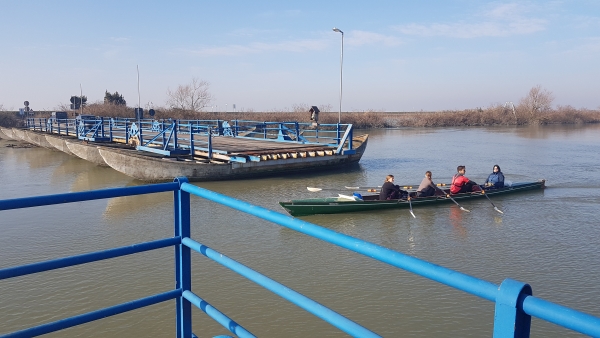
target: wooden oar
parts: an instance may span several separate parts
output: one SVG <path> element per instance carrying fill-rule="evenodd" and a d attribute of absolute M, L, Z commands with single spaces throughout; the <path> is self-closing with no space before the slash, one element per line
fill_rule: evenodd
<path fill-rule="evenodd" d="M 411 198 L 409 195 L 407 198 L 409 202 L 410 212 L 414 219 L 415 218 L 416 218 L 415 214 L 413 213 L 412 206 Z"/>
<path fill-rule="evenodd" d="M 349 186 L 345 186 L 346 189 L 353 190 L 369 190 L 367 191 L 374 190 L 380 190 L 381 186 L 373 187 L 367 187 Z M 400 186 L 400 188 L 407 189 L 413 189 L 413 186 Z"/>
<path fill-rule="evenodd" d="M 375 187 L 351 187 L 347 186 L 345 187 L 344 188 L 352 190 L 369 190 L 381 188 L 381 186 L 379 185 Z M 412 189 L 416 184 L 414 185 L 406 185 L 399 188 L 408 189 Z M 439 187 L 444 187 L 448 185 L 448 183 L 437 183 L 435 184 Z"/>
<path fill-rule="evenodd" d="M 452 198 L 450 194 L 446 194 L 444 191 L 436 186 L 434 188 L 439 190 L 452 200 L 461 210 L 466 212 L 470 212 L 471 211 L 461 206 L 457 201 Z"/>
<path fill-rule="evenodd" d="M 308 190 L 312 192 L 327 191 L 335 191 L 337 192 L 342 191 L 347 189 L 333 188 L 323 188 L 311 187 L 307 187 L 307 191 Z M 375 192 L 379 192 L 379 189 L 370 189 L 372 190 L 366 189 L 354 189 L 352 190 L 358 191 Z"/>
<path fill-rule="evenodd" d="M 496 207 L 487 194 L 485 194 L 485 190 L 482 189 L 481 192 L 489 201 L 492 205 L 496 211 L 502 214 L 504 214 L 501 210 Z"/>
<path fill-rule="evenodd" d="M 381 186 L 369 187 L 350 186 L 345 186 L 345 189 L 354 190 L 365 190 L 381 188 Z"/>
<path fill-rule="evenodd" d="M 346 190 L 344 189 L 326 188 L 308 187 L 306 189 L 312 192 L 327 191 L 335 191 Z M 380 188 L 368 188 L 364 187 L 361 189 L 357 189 L 361 187 L 351 187 L 355 191 L 363 191 L 376 193 L 380 192 Z M 400 187 L 409 190 L 415 190 L 410 186 L 406 186 L 404 187 Z M 345 187 L 348 188 L 350 188 L 349 187 Z"/>
<path fill-rule="evenodd" d="M 316 192 L 325 190 L 326 191 L 339 191 L 339 189 L 328 189 L 312 187 L 307 187 L 307 191 L 308 190 L 312 192 Z"/>

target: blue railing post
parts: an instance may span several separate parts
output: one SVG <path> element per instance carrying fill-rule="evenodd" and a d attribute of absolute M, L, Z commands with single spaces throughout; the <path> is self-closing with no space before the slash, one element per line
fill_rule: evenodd
<path fill-rule="evenodd" d="M 195 152 L 194 147 L 194 133 L 192 132 L 190 132 L 190 145 L 189 150 L 190 148 L 190 154 L 192 157 L 193 160 L 194 152 Z"/>
<path fill-rule="evenodd" d="M 139 145 L 143 145 L 143 141 L 142 128 L 142 119 L 141 119 L 137 121 L 139 121 L 138 132 L 139 141 Z"/>
<path fill-rule="evenodd" d="M 104 119 L 103 117 L 102 117 L 100 117 L 100 121 L 101 137 L 104 138 L 105 136 Z"/>
<path fill-rule="evenodd" d="M 175 225 L 174 235 L 183 238 L 190 238 L 190 193 L 181 190 L 181 184 L 189 182 L 186 177 L 175 178 L 174 182 L 179 182 L 180 188 L 174 191 L 174 201 Z M 176 284 L 176 289 L 180 289 L 183 291 L 191 291 L 191 249 L 181 243 L 175 246 L 175 262 Z M 192 338 L 192 326 L 191 303 L 181 295 L 176 300 L 176 313 L 177 329 L 176 327 L 177 338 Z"/>
<path fill-rule="evenodd" d="M 210 125 L 208 128 L 208 139 L 207 137 L 208 143 L 208 156 L 209 160 L 212 160 L 213 156 L 212 149 L 212 133 Z"/>
<path fill-rule="evenodd" d="M 162 139 L 162 149 L 167 149 L 166 138 L 164 137 L 165 127 L 164 118 L 161 122 L 160 127 L 160 133 L 162 133 L 163 134 Z"/>
<path fill-rule="evenodd" d="M 111 118 L 109 122 L 109 134 L 110 142 L 113 142 L 113 125 L 115 122 L 114 118 Z"/>
<path fill-rule="evenodd" d="M 353 149 L 353 127 L 350 127 L 350 125 L 347 127 L 351 128 L 349 133 L 348 142 L 348 149 L 351 150 Z"/>
<path fill-rule="evenodd" d="M 527 284 L 507 278 L 501 284 L 498 289 L 496 300 L 493 338 L 529 338 L 530 334 L 531 316 L 524 312 L 522 305 L 525 298 L 532 295 L 532 288 Z"/>
<path fill-rule="evenodd" d="M 179 127 L 179 120 L 176 119 L 174 122 L 173 127 L 172 134 L 173 132 L 173 149 L 178 149 L 178 142 L 177 138 L 178 138 L 177 134 L 177 130 Z"/>

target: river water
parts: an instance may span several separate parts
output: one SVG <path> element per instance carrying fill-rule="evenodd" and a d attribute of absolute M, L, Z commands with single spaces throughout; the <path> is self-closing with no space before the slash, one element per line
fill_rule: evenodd
<path fill-rule="evenodd" d="M 426 170 L 432 170 L 435 183 L 448 183 L 458 164 L 466 165 L 468 177 L 481 184 L 497 163 L 511 182 L 546 179 L 548 189 L 492 199 L 505 214 L 496 213 L 487 199 L 461 202 L 471 213 L 462 212 L 454 204 L 415 208 L 416 219 L 407 210 L 306 216 L 304 220 L 498 284 L 507 277 L 529 283 L 538 297 L 600 317 L 600 168 L 600 125 L 544 127 L 371 130 L 367 150 L 360 163 L 341 171 L 249 180 L 196 183 L 200 186 L 284 213 L 277 201 L 329 195 L 325 192 L 311 193 L 305 187 L 381 186 L 386 174 L 395 174 L 397 184 L 418 184 Z M 192 196 L 192 237 L 199 241 L 308 296 L 386 337 L 491 337 L 495 304 L 283 228 Z M 0 212 L 0 268 L 68 256 L 172 236 L 172 194 L 149 195 Z M 6 333 L 173 289 L 173 249 L 162 250 L 0 281 L 0 335 Z M 200 255 L 193 255 L 193 291 L 260 337 L 345 337 L 344 333 Z M 108 168 L 98 167 L 63 153 L 39 148 L 10 148 L 5 146 L 16 141 L 0 140 L 0 199 L 144 184 Z M 174 300 L 55 333 L 50 337 L 126 337 L 137 336 L 170 337 L 175 335 Z M 198 337 L 211 337 L 228 332 L 195 308 L 193 328 Z M 579 336 L 575 332 L 532 318 L 532 336 L 554 337 Z"/>

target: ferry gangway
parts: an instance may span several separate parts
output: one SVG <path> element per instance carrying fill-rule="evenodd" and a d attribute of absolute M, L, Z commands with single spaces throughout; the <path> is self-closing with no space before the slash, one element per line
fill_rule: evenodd
<path fill-rule="evenodd" d="M 353 124 L 324 124 L 293 122 L 277 122 L 238 120 L 229 121 L 219 120 L 158 120 L 148 119 L 87 117 L 80 119 L 28 118 L 25 125 L 28 129 L 67 136 L 73 136 L 83 141 L 100 142 L 114 142 L 128 144 L 135 144 L 137 150 L 162 154 L 166 156 L 193 155 L 195 150 L 201 150 L 208 153 L 208 158 L 212 158 L 213 152 L 226 154 L 225 150 L 213 149 L 211 139 L 217 136 L 225 136 L 250 139 L 268 140 L 275 142 L 289 142 L 330 146 L 336 148 L 335 153 L 353 154 Z"/>
<path fill-rule="evenodd" d="M 240 337 L 255 337 L 250 331 L 251 322 L 244 327 L 191 291 L 192 284 L 191 267 L 191 252 L 194 251 L 224 266 L 349 334 L 358 337 L 379 337 L 375 332 L 362 326 L 309 298 L 218 252 L 190 237 L 191 209 L 189 196 L 194 195 L 341 247 L 495 303 L 495 310 L 493 332 L 493 337 L 529 337 L 532 316 L 587 335 L 600 337 L 600 318 L 532 296 L 531 285 L 508 278 L 499 285 L 439 266 L 417 258 L 304 221 L 190 184 L 186 178 L 176 178 L 174 182 L 31 197 L 4 200 L 0 200 L 0 211 L 135 195 L 172 191 L 174 200 L 174 237 L 36 263 L 0 269 L 0 280 L 128 255 L 166 247 L 175 247 L 175 289 L 129 302 L 10 333 L 2 333 L 2 337 L 32 337 L 56 331 L 173 299 L 176 299 L 176 337 L 196 337 L 192 332 L 191 305 L 195 306 L 232 333 Z"/>

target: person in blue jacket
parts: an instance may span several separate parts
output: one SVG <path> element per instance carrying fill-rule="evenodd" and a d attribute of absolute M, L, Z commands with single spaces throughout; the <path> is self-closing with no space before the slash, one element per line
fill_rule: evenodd
<path fill-rule="evenodd" d="M 489 189 L 492 188 L 503 188 L 504 186 L 504 176 L 500 169 L 499 165 L 494 165 L 493 170 L 493 171 L 488 177 L 484 185 L 486 187 Z"/>

